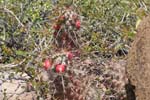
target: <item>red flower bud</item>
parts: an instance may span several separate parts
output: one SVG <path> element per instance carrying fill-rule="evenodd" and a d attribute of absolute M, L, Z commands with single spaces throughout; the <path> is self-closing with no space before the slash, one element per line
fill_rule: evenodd
<path fill-rule="evenodd" d="M 74 54 L 70 52 L 67 52 L 67 56 L 68 60 L 72 60 L 72 59 L 74 56 Z"/>
<path fill-rule="evenodd" d="M 55 32 L 53 34 L 55 38 L 57 36 L 58 32 Z"/>
<path fill-rule="evenodd" d="M 81 25 L 80 19 L 79 21 L 78 19 L 75 23 L 76 28 L 79 29 Z"/>
<path fill-rule="evenodd" d="M 46 59 L 44 62 L 44 66 L 45 70 L 48 70 L 51 66 L 52 65 L 49 59 Z"/>
<path fill-rule="evenodd" d="M 59 30 L 61 26 L 59 25 L 55 25 L 54 24 L 53 29 L 58 30 Z"/>
<path fill-rule="evenodd" d="M 66 65 L 64 64 L 59 64 L 57 65 L 56 65 L 55 69 L 57 73 L 60 73 L 65 71 L 66 67 Z"/>
<path fill-rule="evenodd" d="M 64 19 L 65 21 L 65 16 L 63 15 L 59 17 L 59 20 L 63 21 Z"/>

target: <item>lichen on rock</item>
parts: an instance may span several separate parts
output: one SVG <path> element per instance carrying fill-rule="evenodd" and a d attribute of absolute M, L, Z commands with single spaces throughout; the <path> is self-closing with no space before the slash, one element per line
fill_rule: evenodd
<path fill-rule="evenodd" d="M 127 75 L 129 79 L 131 84 L 134 86 L 135 86 L 135 91 L 134 89 L 136 100 L 149 100 L 150 96 L 150 15 L 146 17 L 141 21 L 141 22 L 138 27 L 136 36 L 133 43 L 132 44 L 131 49 L 129 53 L 128 58 L 126 70 L 127 70 Z"/>

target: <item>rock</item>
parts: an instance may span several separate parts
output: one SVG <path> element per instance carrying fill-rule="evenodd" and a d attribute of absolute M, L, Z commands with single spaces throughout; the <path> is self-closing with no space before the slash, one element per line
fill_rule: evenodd
<path fill-rule="evenodd" d="M 22 94 L 16 96 L 16 98 L 9 98 L 9 100 L 37 100 L 37 96 L 35 92 L 33 91 L 31 92 L 25 92 Z"/>
<path fill-rule="evenodd" d="M 3 98 L 5 96 L 2 94 L 6 93 L 6 97 L 8 98 L 12 97 L 11 98 L 13 97 L 14 98 L 18 95 L 24 92 L 25 91 L 26 83 L 24 83 L 19 80 L 10 80 L 12 81 L 7 81 L 1 84 L 2 91 L 1 94 L 2 97 L 0 98 Z"/>
<path fill-rule="evenodd" d="M 6 93 L 11 94 L 16 93 L 17 94 L 21 93 L 25 91 L 25 89 L 24 89 L 26 87 L 26 83 L 24 83 L 24 84 L 15 80 L 11 82 L 4 82 L 2 85 L 2 90 L 3 92 L 6 88 Z M 23 87 L 24 87 L 24 88 L 23 88 Z"/>
<path fill-rule="evenodd" d="M 127 74 L 128 79 L 129 78 L 130 83 L 134 88 L 135 86 L 135 90 L 133 91 L 130 88 L 130 92 L 133 92 L 131 93 L 135 92 L 135 94 L 136 100 L 149 100 L 150 98 L 150 16 L 149 16 L 145 18 L 141 22 L 138 27 L 136 36 L 133 43 L 130 51 L 128 56 L 127 67 L 126 66 Z M 135 98 L 130 99 L 129 94 L 128 96 L 129 100 L 135 100 Z M 132 97 L 134 95 L 133 93 Z"/>
<path fill-rule="evenodd" d="M 16 97 L 21 94 L 25 92 L 26 90 L 27 85 L 25 80 L 29 79 L 29 77 L 27 74 L 17 73 L 16 73 L 12 70 L 8 70 L 10 71 L 4 71 L 0 72 L 0 100 L 2 99 L 15 100 L 16 100 Z M 5 97 L 4 95 L 5 92 Z"/>

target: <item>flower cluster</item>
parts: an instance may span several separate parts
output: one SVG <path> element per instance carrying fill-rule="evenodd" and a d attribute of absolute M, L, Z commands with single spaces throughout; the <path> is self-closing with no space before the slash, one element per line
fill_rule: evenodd
<path fill-rule="evenodd" d="M 69 52 L 67 52 L 67 53 L 59 55 L 57 55 L 57 56 L 52 58 L 51 60 L 49 59 L 45 59 L 44 64 L 43 62 L 43 66 L 45 69 L 45 70 L 49 71 L 47 70 L 52 70 L 57 73 L 62 73 L 66 71 L 68 63 L 68 61 L 71 61 L 74 56 L 73 53 Z"/>
<path fill-rule="evenodd" d="M 54 31 L 53 35 L 57 43 L 57 45 L 58 43 L 61 48 L 63 46 L 67 47 L 71 45 L 74 46 L 75 44 L 74 42 L 75 38 L 76 34 L 77 36 L 77 31 L 79 30 L 81 26 L 81 22 L 79 17 L 78 14 L 71 10 L 73 9 L 69 8 L 66 8 L 62 14 L 58 17 L 55 20 L 55 22 L 53 26 Z"/>
<path fill-rule="evenodd" d="M 68 28 L 72 30 L 75 29 L 80 29 L 81 25 L 81 24 L 78 14 L 72 11 L 72 10 L 68 8 L 68 9 L 65 10 L 62 15 L 61 15 L 57 18 L 55 19 L 56 21 L 53 27 L 54 30 L 57 31 L 58 31 L 65 26 L 65 28 Z"/>

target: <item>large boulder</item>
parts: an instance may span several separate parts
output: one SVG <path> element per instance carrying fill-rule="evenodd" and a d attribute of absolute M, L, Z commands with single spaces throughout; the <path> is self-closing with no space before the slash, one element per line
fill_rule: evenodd
<path fill-rule="evenodd" d="M 133 98 L 134 93 L 135 94 L 136 100 L 150 100 L 150 16 L 147 16 L 147 17 L 143 19 L 138 27 L 136 36 L 133 43 L 130 51 L 128 56 L 127 65 L 127 69 L 126 67 L 127 72 L 127 76 L 129 79 L 130 84 L 134 87 L 135 87 L 135 90 L 133 92 L 131 89 L 130 93 L 134 92 L 133 95 L 128 95 L 130 100 L 135 100 L 135 98 Z"/>

